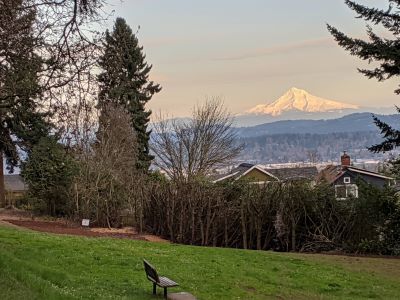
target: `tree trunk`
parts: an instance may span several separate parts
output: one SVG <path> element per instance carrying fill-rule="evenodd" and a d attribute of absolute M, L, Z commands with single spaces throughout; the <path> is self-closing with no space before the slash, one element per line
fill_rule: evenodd
<path fill-rule="evenodd" d="M 199 216 L 200 229 L 201 239 L 201 246 L 202 246 L 206 245 L 204 243 L 205 239 L 204 224 L 201 218 L 201 216 Z"/>
<path fill-rule="evenodd" d="M 225 247 L 228 247 L 228 220 L 226 214 L 224 216 L 224 241 Z"/>
<path fill-rule="evenodd" d="M 294 224 L 292 224 L 292 230 L 291 234 L 292 242 L 292 251 L 296 251 L 296 225 Z"/>
<path fill-rule="evenodd" d="M 191 227 L 192 225 L 191 239 L 190 244 L 193 245 L 194 245 L 195 237 L 195 213 L 193 207 L 192 210 L 192 222 L 190 223 L 192 223 Z"/>
<path fill-rule="evenodd" d="M 76 210 L 76 215 L 80 216 L 79 201 L 79 191 L 78 193 L 77 183 L 74 183 L 75 198 Z"/>
<path fill-rule="evenodd" d="M 5 193 L 4 176 L 4 165 L 3 158 L 3 154 L 0 150 L 0 207 L 4 207 L 6 205 L 5 200 Z"/>
<path fill-rule="evenodd" d="M 247 243 L 247 234 L 246 223 L 244 209 L 243 205 L 242 203 L 240 212 L 241 218 L 242 231 L 243 245 L 243 249 L 247 249 L 248 248 Z"/>
<path fill-rule="evenodd" d="M 261 250 L 262 249 L 262 245 L 261 241 L 262 237 L 262 225 L 258 222 L 260 222 L 258 219 L 255 228 L 256 226 L 256 248 L 257 250 Z"/>
<path fill-rule="evenodd" d="M 205 245 L 209 246 L 209 234 L 211 223 L 211 206 L 210 199 L 208 199 L 208 202 L 206 216 L 205 236 L 205 242 L 204 240 Z"/>
<path fill-rule="evenodd" d="M 184 217 L 184 206 L 181 204 L 180 208 L 179 227 L 178 242 L 180 243 L 184 243 L 183 233 L 183 229 Z"/>

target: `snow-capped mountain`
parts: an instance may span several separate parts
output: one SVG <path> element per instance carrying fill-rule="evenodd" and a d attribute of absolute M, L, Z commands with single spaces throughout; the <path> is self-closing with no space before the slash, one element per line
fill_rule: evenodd
<path fill-rule="evenodd" d="M 369 107 L 362 107 L 352 104 L 345 103 L 326 99 L 312 95 L 306 91 L 296 88 L 291 88 L 281 97 L 275 101 L 269 104 L 260 104 L 242 113 L 235 116 L 235 126 L 251 126 L 283 120 L 317 120 L 326 119 L 324 120 L 339 118 L 354 113 L 369 112 L 379 114 L 390 114 L 394 113 L 393 107 L 383 107 L 379 108 Z"/>
<path fill-rule="evenodd" d="M 260 104 L 246 111 L 246 114 L 265 115 L 269 115 L 274 117 L 282 115 L 283 113 L 296 111 L 308 113 L 317 113 L 332 112 L 346 110 L 357 110 L 361 108 L 359 106 L 325 99 L 312 95 L 304 90 L 293 87 L 289 90 L 281 97 L 275 101 L 269 104 Z"/>

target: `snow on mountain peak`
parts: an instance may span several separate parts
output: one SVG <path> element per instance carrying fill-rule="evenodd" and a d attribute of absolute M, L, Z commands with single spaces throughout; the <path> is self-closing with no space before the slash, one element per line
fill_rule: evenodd
<path fill-rule="evenodd" d="M 269 104 L 260 104 L 249 110 L 245 112 L 248 114 L 254 114 L 261 115 L 266 114 L 274 116 L 278 116 L 285 112 L 291 111 L 314 112 L 312 113 L 321 112 L 326 112 L 337 111 L 345 109 L 359 109 L 359 106 L 325 99 L 312 95 L 306 91 L 298 88 L 292 87 L 281 97 L 275 101 Z"/>

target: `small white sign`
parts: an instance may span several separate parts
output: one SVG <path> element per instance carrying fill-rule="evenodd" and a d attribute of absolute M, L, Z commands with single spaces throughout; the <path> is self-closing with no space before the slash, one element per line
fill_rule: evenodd
<path fill-rule="evenodd" d="M 89 227 L 90 220 L 88 219 L 82 219 L 82 226 L 87 227 Z"/>

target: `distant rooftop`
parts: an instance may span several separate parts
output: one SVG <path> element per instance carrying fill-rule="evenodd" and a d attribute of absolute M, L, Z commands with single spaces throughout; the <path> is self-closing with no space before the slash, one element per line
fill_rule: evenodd
<path fill-rule="evenodd" d="M 14 192 L 25 191 L 29 188 L 28 187 L 20 175 L 4 175 L 4 179 L 5 187 L 6 191 L 10 191 Z"/>
<path fill-rule="evenodd" d="M 318 174 L 318 170 L 315 166 L 309 167 L 297 167 L 275 168 L 265 168 L 260 165 L 256 165 L 248 163 L 241 163 L 240 165 L 232 170 L 226 174 L 220 174 L 212 177 L 213 181 L 215 182 L 227 179 L 237 179 L 241 177 L 247 173 L 251 169 L 255 168 L 262 172 L 263 172 L 270 176 L 282 181 L 289 180 L 297 180 L 301 179 L 314 180 Z"/>
<path fill-rule="evenodd" d="M 319 172 L 315 166 L 311 166 L 309 167 L 297 167 L 283 168 L 267 169 L 265 170 L 275 176 L 281 180 L 288 180 L 301 179 L 314 180 Z"/>

